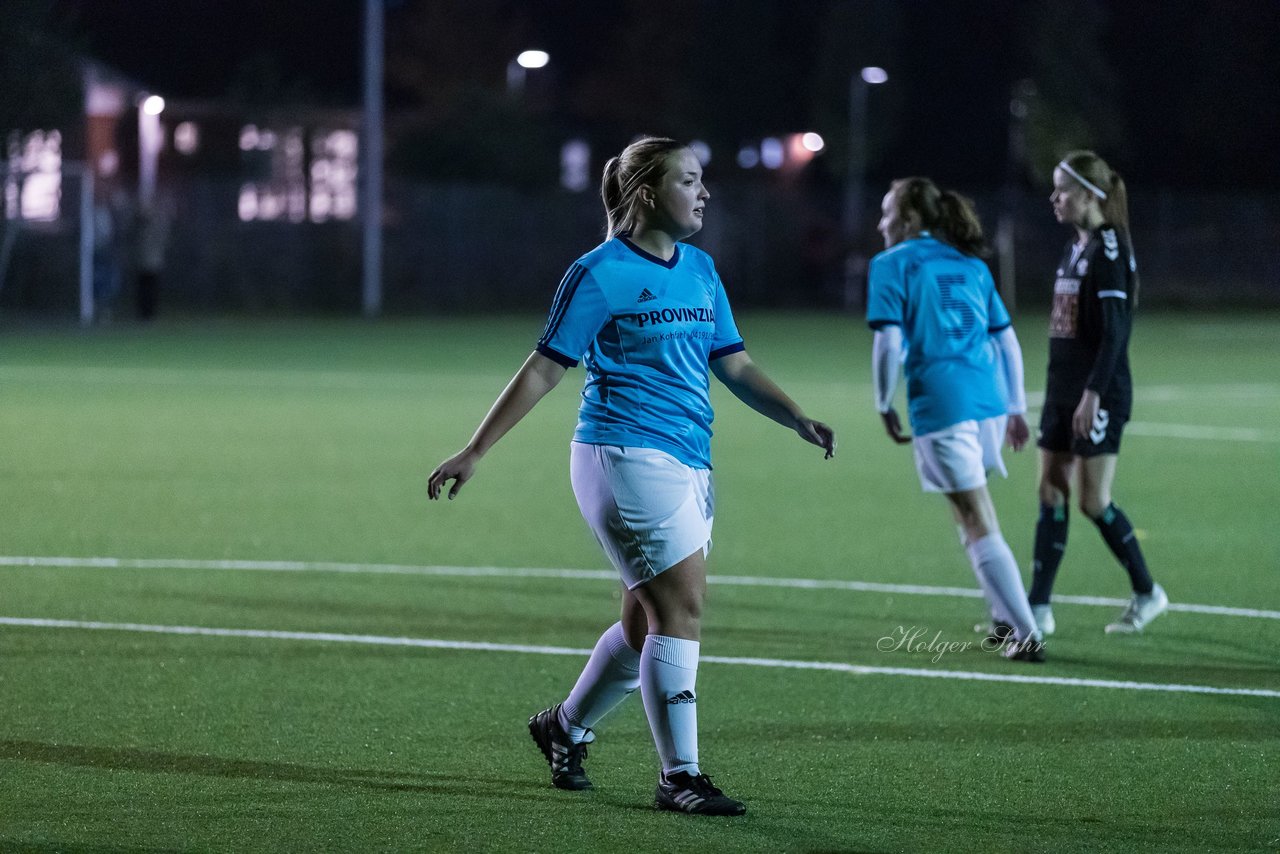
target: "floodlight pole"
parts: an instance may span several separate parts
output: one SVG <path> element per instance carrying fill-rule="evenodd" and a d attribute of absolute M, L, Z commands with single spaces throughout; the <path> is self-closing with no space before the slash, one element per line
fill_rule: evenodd
<path fill-rule="evenodd" d="M 1016 233 L 1018 189 L 1025 171 L 1027 154 L 1027 125 L 1029 112 L 1036 93 L 1034 82 L 1024 78 L 1013 85 L 1010 102 L 1010 117 L 1005 181 L 1001 194 L 1001 209 L 997 224 L 995 240 L 997 252 L 1001 295 L 1010 314 L 1016 312 Z"/>
<path fill-rule="evenodd" d="M 858 71 L 850 79 L 849 122 L 844 218 L 846 234 L 856 242 L 861 227 L 867 140 L 866 118 L 869 86 Z"/>
<path fill-rule="evenodd" d="M 383 183 L 383 96 L 384 0 L 365 0 L 364 21 L 364 54 L 363 85 L 364 93 L 362 146 L 363 173 L 361 206 L 363 231 L 362 286 L 362 305 L 364 317 L 379 317 L 382 307 L 382 207 Z"/>
<path fill-rule="evenodd" d="M 81 174 L 79 216 L 80 221 L 79 244 L 79 268 L 80 322 L 82 326 L 90 326 L 94 321 L 96 310 L 93 282 L 93 262 L 95 231 L 94 203 L 95 181 L 95 174 L 91 164 L 86 160 L 80 167 Z"/>
<path fill-rule="evenodd" d="M 845 240 L 848 247 L 845 258 L 843 303 L 846 309 L 860 308 L 862 301 L 862 283 L 865 277 L 866 257 L 856 249 L 862 239 L 862 215 L 868 140 L 867 119 L 870 84 L 861 69 L 851 73 L 850 80 L 846 175 L 843 221 Z"/>

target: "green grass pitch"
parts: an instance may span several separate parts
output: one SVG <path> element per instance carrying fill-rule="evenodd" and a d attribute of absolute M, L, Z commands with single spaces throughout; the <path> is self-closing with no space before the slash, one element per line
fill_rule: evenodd
<path fill-rule="evenodd" d="M 541 331 L 539 316 L 408 321 L 177 322 L 87 330 L 0 327 L 0 851 L 1139 851 L 1276 850 L 1280 845 L 1280 527 L 1280 358 L 1274 342 L 1279 315 L 1151 314 L 1139 318 L 1132 347 L 1137 399 L 1114 494 L 1135 522 L 1154 573 L 1181 607 L 1133 638 L 1102 634 L 1119 607 L 1064 600 L 1045 666 L 1013 665 L 973 646 L 981 601 L 961 594 L 929 595 L 890 585 L 975 589 L 942 499 L 920 493 L 908 450 L 890 444 L 870 406 L 869 334 L 855 317 L 749 313 L 738 318 L 752 355 L 812 415 L 837 427 L 841 446 L 833 462 L 715 388 L 717 517 L 699 685 L 702 765 L 750 810 L 743 819 L 698 819 L 652 811 L 656 756 L 637 700 L 606 721 L 586 765 L 597 787 L 587 794 L 555 791 L 524 726 L 528 715 L 564 697 L 600 631 L 616 618 L 617 586 L 576 510 L 566 464 L 582 371 L 575 371 L 489 455 L 456 502 L 427 503 L 424 479 L 435 464 L 461 446 Z M 1090 525 L 1076 513 L 1057 591 L 1065 597 L 1125 598 L 1125 578 Z M 1036 511 L 1034 452 L 1005 453 L 1011 476 L 991 485 L 1007 540 L 1027 568 Z M 1018 318 L 1033 404 L 1044 382 L 1044 316 Z M 916 630 L 935 649 L 883 649 L 881 639 Z"/>

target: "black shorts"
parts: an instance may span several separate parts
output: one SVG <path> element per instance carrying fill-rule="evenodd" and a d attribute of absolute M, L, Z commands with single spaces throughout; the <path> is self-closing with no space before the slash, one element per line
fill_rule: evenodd
<path fill-rule="evenodd" d="M 1041 449 L 1062 453 L 1069 452 L 1075 456 L 1088 457 L 1118 453 L 1124 426 L 1128 416 L 1116 417 L 1105 409 L 1100 409 L 1088 437 L 1084 438 L 1072 435 L 1072 421 L 1075 405 L 1069 406 L 1046 401 L 1041 414 L 1037 444 Z"/>

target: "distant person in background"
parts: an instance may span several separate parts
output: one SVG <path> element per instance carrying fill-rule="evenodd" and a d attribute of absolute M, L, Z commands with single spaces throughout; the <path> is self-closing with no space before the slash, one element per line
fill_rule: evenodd
<path fill-rule="evenodd" d="M 127 247 L 128 203 L 124 193 L 114 182 L 104 180 L 102 188 L 95 195 L 92 212 L 93 240 L 92 263 L 92 279 L 95 317 L 100 323 L 113 320 L 115 302 L 122 287 L 123 263 L 128 258 Z"/>
<path fill-rule="evenodd" d="M 148 321 L 154 318 L 157 312 L 161 276 L 164 268 L 168 241 L 170 218 L 165 205 L 157 200 L 140 207 L 135 223 L 134 240 L 136 279 L 136 311 L 138 319 Z"/>
<path fill-rule="evenodd" d="M 698 158 L 685 146 L 666 138 L 643 138 L 606 163 L 602 187 L 609 239 L 573 263 L 559 286 L 542 338 L 461 451 L 441 464 L 429 475 L 429 498 L 438 499 L 447 481 L 455 481 L 447 496 L 453 499 L 487 451 L 582 359 L 587 373 L 570 458 L 570 478 L 582 514 L 624 582 L 620 620 L 604 632 L 566 700 L 529 718 L 529 731 L 550 765 L 553 786 L 577 791 L 592 787 L 581 766 L 597 722 L 638 688 L 663 767 L 654 798 L 659 809 L 698 814 L 742 815 L 746 807 L 714 786 L 699 766 L 695 683 L 715 498 L 711 475 L 709 373 L 713 373 L 743 402 L 834 455 L 836 438 L 830 427 L 809 418 L 753 362 L 736 327 L 723 285 L 709 255 L 680 241 L 700 231 L 708 198 Z"/>
<path fill-rule="evenodd" d="M 987 251 L 982 229 L 970 201 L 922 176 L 895 180 L 883 200 L 879 226 L 886 248 L 872 259 L 869 269 L 867 319 L 874 333 L 872 362 L 876 405 L 890 438 L 901 445 L 911 442 L 923 490 L 945 494 L 974 571 L 997 624 L 1009 627 L 1010 635 L 997 634 L 1003 654 L 1014 661 L 1044 662 L 1043 639 L 1034 621 L 1017 563 L 1002 535 L 986 482 L 989 470 L 1006 474 L 1000 450 L 1005 439 L 1017 451 L 1028 442 L 1021 350 L 1008 313 L 980 256 Z M 904 434 L 893 401 L 901 365 L 906 372 L 910 423 L 915 437 Z"/>
<path fill-rule="evenodd" d="M 1128 574 L 1134 596 L 1122 614 L 1104 630 L 1109 633 L 1137 633 L 1168 608 L 1167 594 L 1152 578 L 1128 517 L 1112 502 L 1111 491 L 1123 429 L 1131 413 L 1132 385 L 1127 349 L 1138 288 L 1137 268 L 1130 242 L 1126 187 L 1120 176 L 1092 151 L 1070 152 L 1054 169 L 1051 201 L 1056 220 L 1074 229 L 1056 272 L 1050 328 L 1048 375 L 1040 429 L 1039 517 L 1035 534 L 1033 577 L 1030 600 L 1039 625 L 1047 635 L 1056 629 L 1050 602 L 1053 584 L 1066 547 L 1072 479 L 1078 477 L 1078 501 L 1081 511 L 1093 521 L 1109 548 Z"/>

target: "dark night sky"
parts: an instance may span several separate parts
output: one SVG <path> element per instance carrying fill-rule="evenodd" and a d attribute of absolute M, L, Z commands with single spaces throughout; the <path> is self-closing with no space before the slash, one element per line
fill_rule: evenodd
<path fill-rule="evenodd" d="M 898 30 L 876 43 L 877 20 L 858 20 L 878 56 L 855 64 L 883 63 L 894 77 L 873 106 L 883 122 L 874 161 L 890 173 L 927 172 L 949 181 L 994 185 L 1004 173 L 1010 85 L 1028 72 L 1065 92 L 1093 73 L 1094 95 L 1085 90 L 1081 109 L 1091 110 L 1090 96 L 1109 98 L 1120 129 L 1102 150 L 1134 181 L 1171 186 L 1280 190 L 1280 6 L 1273 0 L 1073 2 L 1102 13 L 1096 41 L 1070 25 L 1037 43 L 1027 37 L 1025 19 L 1041 0 L 883 1 L 894 7 Z M 475 14 L 450 29 L 449 38 L 465 43 L 450 73 L 498 89 L 513 45 L 540 43 L 553 55 L 556 85 L 579 97 L 556 108 L 588 114 L 592 92 L 612 93 L 612 121 L 618 121 L 617 101 L 635 95 L 634 131 L 661 131 L 667 122 L 694 129 L 705 114 L 708 138 L 813 128 L 842 134 L 843 90 L 815 70 L 822 27 L 842 1 L 707 0 L 647 5 L 661 14 L 637 23 L 639 3 L 549 2 L 534 4 L 480 0 L 470 4 L 399 0 L 388 7 L 389 44 L 413 24 L 475 5 L 494 14 Z M 250 60 L 274 70 L 285 92 L 302 92 L 319 103 L 355 105 L 360 91 L 360 0 L 127 0 L 56 0 L 58 15 L 97 57 L 177 98 L 225 95 Z M 413 107 L 413 94 L 390 86 L 391 107 Z"/>

